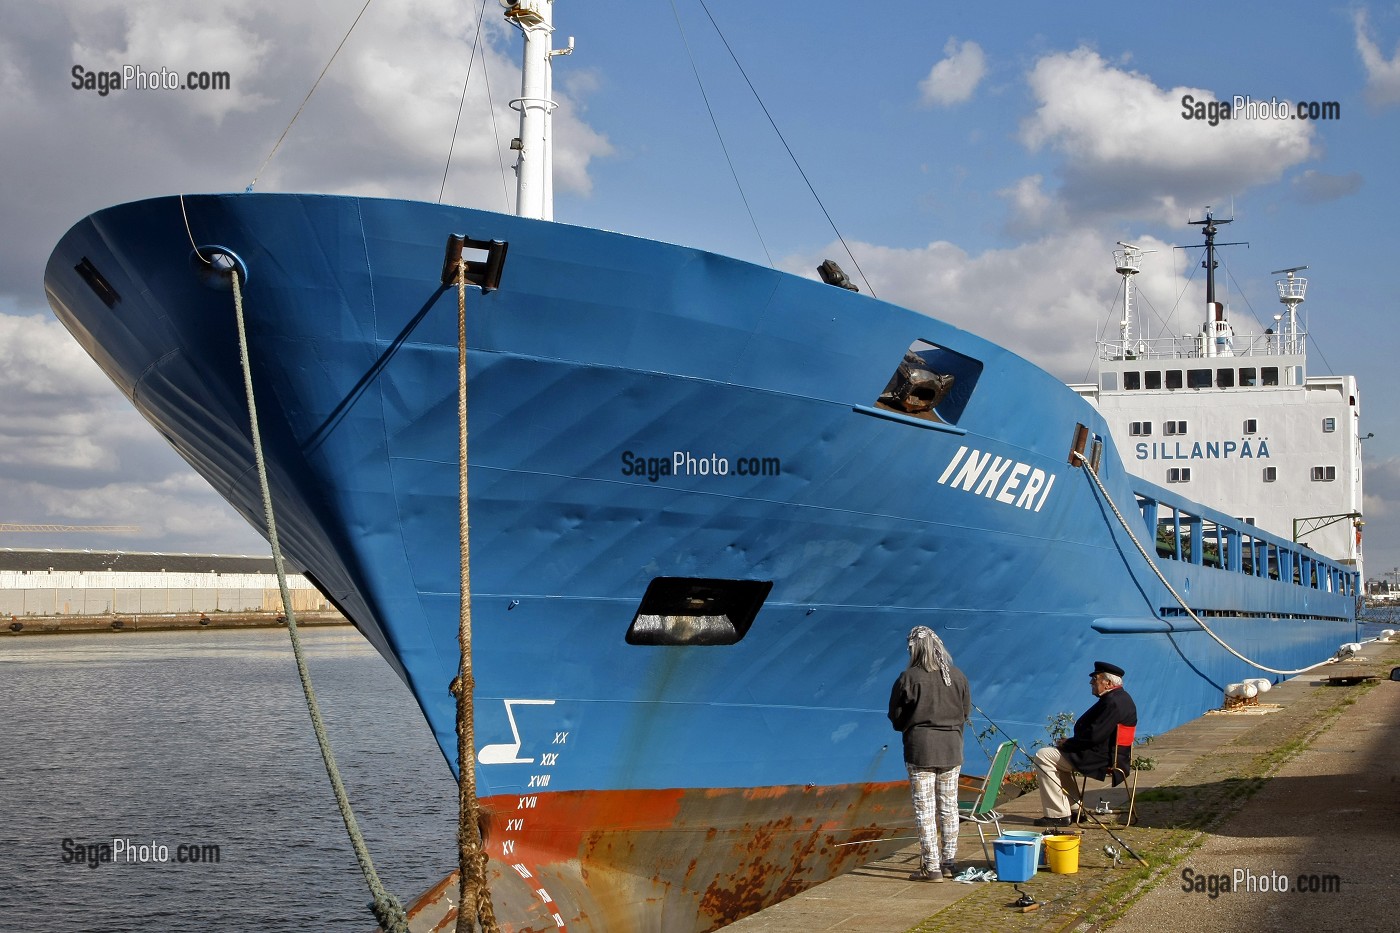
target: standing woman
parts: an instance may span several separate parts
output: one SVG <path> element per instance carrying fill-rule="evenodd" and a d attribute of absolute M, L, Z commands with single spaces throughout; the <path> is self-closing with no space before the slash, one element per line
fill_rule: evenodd
<path fill-rule="evenodd" d="M 959 775 L 963 758 L 963 729 L 971 711 L 970 688 L 965 676 L 954 664 L 945 646 L 931 628 L 917 625 L 908 636 L 910 664 L 894 683 L 890 698 L 888 716 L 895 730 L 903 734 L 904 757 L 909 775 L 922 852 L 920 868 L 909 876 L 912 881 L 938 882 L 955 876 L 959 821 L 957 799 Z"/>

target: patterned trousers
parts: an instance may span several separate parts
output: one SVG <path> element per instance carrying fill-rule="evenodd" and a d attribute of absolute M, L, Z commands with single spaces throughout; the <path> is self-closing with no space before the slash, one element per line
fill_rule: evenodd
<path fill-rule="evenodd" d="M 941 863 L 954 863 L 957 854 L 959 822 L 957 800 L 960 766 L 945 769 L 922 768 L 906 763 L 909 775 L 914 809 L 919 831 L 922 857 L 921 866 L 932 874 L 941 871 Z"/>

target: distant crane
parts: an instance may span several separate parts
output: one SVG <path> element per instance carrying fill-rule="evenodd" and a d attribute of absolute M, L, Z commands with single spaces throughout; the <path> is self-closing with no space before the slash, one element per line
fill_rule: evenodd
<path fill-rule="evenodd" d="M 76 525 L 42 524 L 0 523 L 0 533 L 60 533 L 77 532 L 127 534 L 140 532 L 140 526 L 128 525 Z"/>

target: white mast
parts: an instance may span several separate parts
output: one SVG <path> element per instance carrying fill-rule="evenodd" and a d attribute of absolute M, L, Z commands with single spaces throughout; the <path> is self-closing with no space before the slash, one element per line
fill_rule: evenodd
<path fill-rule="evenodd" d="M 1133 288 L 1132 277 L 1140 271 L 1141 257 L 1145 251 L 1128 243 L 1119 240 L 1118 244 L 1122 249 L 1114 251 L 1115 269 L 1124 278 L 1123 314 L 1120 323 L 1120 332 L 1121 350 L 1118 358 L 1126 360 L 1134 357 L 1131 336 L 1133 301 Z"/>
<path fill-rule="evenodd" d="M 517 175 L 516 215 L 549 220 L 553 219 L 551 128 L 552 114 L 557 105 L 552 99 L 552 61 L 554 56 L 570 54 L 573 50 L 573 37 L 565 49 L 552 50 L 552 0 L 500 0 L 506 18 L 521 30 L 525 40 L 521 96 L 511 101 L 510 106 L 521 114 L 519 135 L 511 144 L 520 153 L 515 167 Z"/>
<path fill-rule="evenodd" d="M 1305 300 L 1307 278 L 1295 277 L 1295 273 L 1308 269 L 1307 265 L 1279 270 L 1275 270 L 1272 274 L 1286 274 L 1286 279 L 1277 281 L 1280 302 L 1286 306 L 1286 324 L 1279 335 L 1283 344 L 1282 352 L 1292 354 L 1301 354 L 1304 348 L 1299 344 L 1297 317 L 1297 306 Z"/>

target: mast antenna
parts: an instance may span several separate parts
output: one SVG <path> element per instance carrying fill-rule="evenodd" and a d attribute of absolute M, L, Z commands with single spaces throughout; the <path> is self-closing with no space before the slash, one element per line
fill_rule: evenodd
<path fill-rule="evenodd" d="M 1286 309 L 1284 317 L 1286 321 L 1281 337 L 1283 342 L 1282 352 L 1291 354 L 1303 352 L 1299 342 L 1297 319 L 1297 308 L 1305 299 L 1307 284 L 1307 279 L 1295 274 L 1310 267 L 1304 265 L 1273 271 L 1274 275 L 1284 274 L 1287 278 L 1276 281 L 1280 302 L 1284 304 Z"/>
<path fill-rule="evenodd" d="M 1214 251 L 1218 246 L 1249 245 L 1246 241 L 1216 244 L 1215 239 L 1219 226 L 1233 222 L 1234 218 L 1216 219 L 1209 204 L 1205 209 L 1205 219 L 1194 221 L 1188 220 L 1188 224 L 1201 226 L 1205 241 L 1206 256 L 1202 263 L 1207 272 L 1206 289 L 1206 305 L 1207 317 L 1200 332 L 1201 352 L 1202 357 L 1233 356 L 1233 329 L 1226 319 L 1223 303 L 1216 301 L 1215 280 L 1215 270 L 1218 266 Z"/>
<path fill-rule="evenodd" d="M 1114 251 L 1115 271 L 1123 277 L 1124 283 L 1123 309 L 1120 324 L 1120 349 L 1118 359 L 1131 359 L 1134 355 L 1131 335 L 1134 291 L 1132 277 L 1141 271 L 1141 256 L 1156 250 L 1144 250 L 1132 244 L 1118 240 L 1119 249 Z"/>

